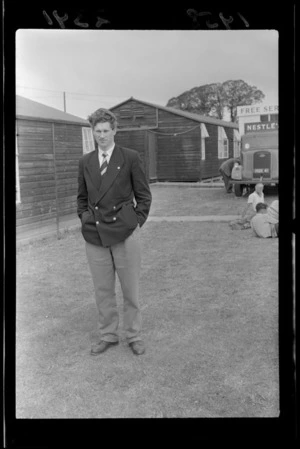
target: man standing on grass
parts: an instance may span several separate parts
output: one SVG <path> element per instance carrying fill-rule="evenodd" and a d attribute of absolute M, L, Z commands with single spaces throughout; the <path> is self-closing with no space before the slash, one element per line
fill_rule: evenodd
<path fill-rule="evenodd" d="M 139 154 L 133 150 L 121 147 L 115 144 L 114 139 L 117 129 L 117 119 L 113 113 L 105 109 L 99 109 L 88 117 L 98 149 L 83 156 L 79 162 L 77 212 L 82 224 L 82 234 L 85 240 L 87 258 L 94 284 L 96 301 L 99 314 L 99 329 L 101 340 L 91 347 L 91 355 L 98 355 L 117 343 L 119 339 L 118 334 L 119 317 L 117 308 L 115 288 L 115 274 L 117 273 L 122 289 L 124 304 L 123 322 L 127 340 L 134 354 L 139 355 L 145 353 L 145 347 L 140 335 L 141 329 L 141 314 L 138 303 L 139 289 L 139 278 L 141 261 L 140 238 L 140 229 L 148 217 L 152 197 Z"/>

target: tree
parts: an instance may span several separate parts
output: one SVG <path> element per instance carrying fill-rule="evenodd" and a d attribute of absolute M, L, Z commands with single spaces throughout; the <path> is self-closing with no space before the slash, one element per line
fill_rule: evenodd
<path fill-rule="evenodd" d="M 222 91 L 220 82 L 217 84 L 210 84 L 197 87 L 185 92 L 177 97 L 174 97 L 169 100 L 167 104 L 168 107 L 172 107 L 194 113 L 205 115 L 212 115 L 219 116 L 220 112 L 219 107 L 220 100 L 220 96 Z"/>
<path fill-rule="evenodd" d="M 236 122 L 237 106 L 246 105 L 250 105 L 256 103 L 261 102 L 265 96 L 261 90 L 258 90 L 256 86 L 251 86 L 242 80 L 230 80 L 223 83 L 222 86 L 224 93 L 225 100 L 224 104 L 228 109 L 230 111 L 231 121 Z"/>
<path fill-rule="evenodd" d="M 223 83 L 214 83 L 192 88 L 177 97 L 173 97 L 168 101 L 167 106 L 176 108 L 197 114 L 213 116 L 223 120 L 226 109 L 230 111 L 231 121 L 235 122 L 236 118 L 237 105 L 250 105 L 254 103 L 262 101 L 265 96 L 262 91 L 258 90 L 255 86 L 251 86 L 241 80 L 230 80 Z"/>

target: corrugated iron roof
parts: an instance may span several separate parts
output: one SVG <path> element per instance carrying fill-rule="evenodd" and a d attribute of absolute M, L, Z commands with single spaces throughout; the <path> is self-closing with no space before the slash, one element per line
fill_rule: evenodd
<path fill-rule="evenodd" d="M 110 108 L 112 110 L 128 102 L 133 100 L 143 104 L 157 108 L 189 119 L 202 123 L 212 124 L 220 126 L 224 126 L 236 129 L 238 129 L 238 124 L 218 119 L 211 117 L 188 112 L 178 109 L 159 105 L 136 99 L 132 97 Z"/>
<path fill-rule="evenodd" d="M 39 118 L 45 120 L 64 122 L 71 123 L 76 123 L 84 125 L 89 126 L 88 121 L 76 116 L 62 111 L 57 109 L 29 99 L 18 95 L 16 95 L 16 115 L 19 119 L 20 117 L 29 118 Z"/>

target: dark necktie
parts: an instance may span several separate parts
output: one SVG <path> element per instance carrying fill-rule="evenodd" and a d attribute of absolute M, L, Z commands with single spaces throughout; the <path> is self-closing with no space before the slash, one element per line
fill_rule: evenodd
<path fill-rule="evenodd" d="M 106 153 L 102 153 L 102 155 L 104 159 L 104 160 L 101 165 L 100 169 L 100 173 L 102 177 L 105 173 L 107 169 L 108 165 L 108 164 L 106 159 L 107 155 Z"/>

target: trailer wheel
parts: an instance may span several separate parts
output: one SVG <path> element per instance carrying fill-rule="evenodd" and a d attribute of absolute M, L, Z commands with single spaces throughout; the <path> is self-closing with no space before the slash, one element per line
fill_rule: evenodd
<path fill-rule="evenodd" d="M 234 190 L 235 196 L 240 197 L 242 196 L 243 190 L 243 185 L 241 184 L 235 184 L 234 186 Z"/>

